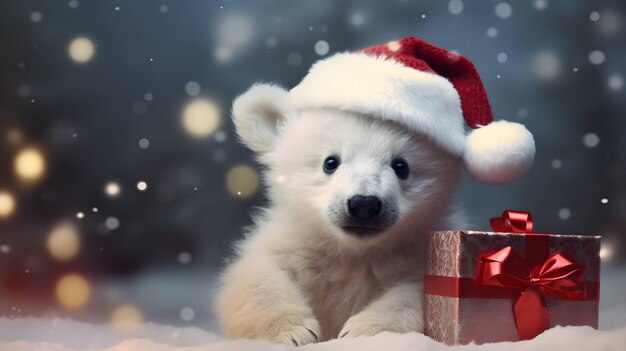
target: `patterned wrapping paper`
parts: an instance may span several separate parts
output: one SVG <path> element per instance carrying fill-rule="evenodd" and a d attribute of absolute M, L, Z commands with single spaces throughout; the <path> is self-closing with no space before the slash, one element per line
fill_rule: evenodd
<path fill-rule="evenodd" d="M 424 297 L 425 334 L 447 344 L 467 344 L 471 342 L 481 343 L 519 340 L 512 308 L 514 301 L 509 298 L 472 298 L 441 296 L 426 293 Z M 425 275 L 474 279 L 480 256 L 486 252 L 493 252 L 509 246 L 524 258 L 526 241 L 525 234 L 475 231 L 443 231 L 430 233 L 427 238 Z M 584 266 L 584 277 L 589 282 L 599 282 L 600 268 L 600 236 L 560 235 L 549 235 L 550 254 L 560 252 L 573 261 Z M 551 327 L 558 325 L 587 325 L 598 328 L 598 301 L 583 301 L 547 299 Z"/>

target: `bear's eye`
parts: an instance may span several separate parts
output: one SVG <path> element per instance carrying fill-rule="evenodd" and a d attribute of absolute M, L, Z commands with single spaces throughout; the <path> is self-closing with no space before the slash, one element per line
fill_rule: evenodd
<path fill-rule="evenodd" d="M 402 179 L 406 179 L 409 175 L 409 166 L 407 162 L 405 160 L 401 159 L 396 159 L 392 161 L 391 166 L 398 178 Z"/>
<path fill-rule="evenodd" d="M 340 163 L 339 158 L 336 156 L 330 156 L 325 159 L 325 160 L 323 164 L 323 169 L 325 173 L 330 174 L 334 172 L 338 167 Z"/>

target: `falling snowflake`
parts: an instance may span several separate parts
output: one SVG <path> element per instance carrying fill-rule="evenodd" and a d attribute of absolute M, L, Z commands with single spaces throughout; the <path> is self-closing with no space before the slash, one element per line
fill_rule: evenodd
<path fill-rule="evenodd" d="M 560 72 L 561 68 L 561 64 L 559 59 L 554 53 L 550 52 L 540 52 L 534 56 L 532 63 L 532 71 L 538 78 L 547 80 L 555 78 Z"/>
<path fill-rule="evenodd" d="M 120 221 L 115 217 L 108 217 L 107 219 L 106 217 L 105 224 L 106 228 L 110 230 L 114 230 L 118 228 L 120 225 Z"/>
<path fill-rule="evenodd" d="M 494 7 L 494 11 L 496 15 L 496 16 L 502 19 L 506 19 L 510 17 L 512 15 L 513 11 L 512 6 L 505 2 L 501 2 L 503 3 L 499 3 Z"/>
<path fill-rule="evenodd" d="M 185 307 L 180 310 L 180 315 L 181 319 L 188 322 L 194 319 L 195 315 L 195 311 L 190 307 Z"/>
<path fill-rule="evenodd" d="M 355 26 L 359 26 L 363 25 L 365 21 L 365 17 L 361 14 L 360 13 L 356 13 L 352 15 L 350 19 L 351 24 Z"/>
<path fill-rule="evenodd" d="M 621 76 L 617 75 L 613 75 L 609 77 L 608 82 L 608 86 L 611 90 L 616 91 L 621 90 L 623 86 L 623 80 Z"/>
<path fill-rule="evenodd" d="M 189 81 L 185 84 L 184 88 L 186 93 L 190 96 L 196 96 L 200 93 L 201 89 L 201 88 L 200 84 L 196 81 Z"/>
<path fill-rule="evenodd" d="M 594 50 L 589 53 L 588 58 L 591 63 L 595 65 L 599 65 L 603 63 L 605 60 L 605 55 L 602 51 L 598 50 Z"/>
<path fill-rule="evenodd" d="M 561 208 L 558 212 L 558 217 L 562 220 L 566 220 L 570 218 L 571 217 L 571 213 L 570 209 L 566 208 Z"/>
<path fill-rule="evenodd" d="M 502 52 L 497 55 L 497 60 L 499 63 L 503 63 L 507 62 L 508 58 L 508 55 L 506 53 Z"/>
<path fill-rule="evenodd" d="M 314 49 L 317 55 L 323 56 L 326 55 L 329 51 L 329 43 L 323 40 L 319 40 L 321 41 L 316 42 L 314 46 Z"/>
<path fill-rule="evenodd" d="M 147 138 L 143 138 L 138 141 L 139 148 L 140 147 L 142 149 L 147 149 L 149 147 L 150 143 L 148 139 Z"/>
<path fill-rule="evenodd" d="M 190 253 L 188 252 L 180 252 L 177 258 L 179 263 L 183 264 L 187 264 L 190 263 L 192 258 Z"/>
<path fill-rule="evenodd" d="M 534 6 L 537 10 L 541 11 L 547 8 L 548 4 L 547 0 L 535 0 L 534 2 Z"/>
<path fill-rule="evenodd" d="M 587 147 L 592 148 L 596 147 L 599 144 L 600 140 L 597 134 L 593 133 L 588 133 L 584 135 L 583 140 L 583 144 Z"/>
<path fill-rule="evenodd" d="M 462 13 L 464 6 L 463 2 L 460 0 L 451 0 L 448 4 L 448 9 L 450 13 L 454 15 L 458 15 Z"/>
<path fill-rule="evenodd" d="M 34 11 L 36 12 L 32 12 L 30 16 L 31 21 L 35 23 L 38 23 L 42 21 L 43 17 L 42 13 L 38 11 Z"/>

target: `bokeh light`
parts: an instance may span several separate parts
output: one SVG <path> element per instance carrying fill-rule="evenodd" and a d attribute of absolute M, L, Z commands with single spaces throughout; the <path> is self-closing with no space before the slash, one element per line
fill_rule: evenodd
<path fill-rule="evenodd" d="M 570 218 L 571 216 L 571 210 L 567 208 L 561 208 L 558 212 L 558 217 L 562 220 L 566 220 Z"/>
<path fill-rule="evenodd" d="M 121 192 L 121 188 L 119 184 L 117 182 L 111 181 L 106 184 L 104 190 L 106 195 L 110 197 L 118 197 Z"/>
<path fill-rule="evenodd" d="M 613 246 L 611 244 L 607 243 L 602 243 L 599 255 L 603 262 L 608 261 L 610 261 L 613 256 L 614 252 Z"/>
<path fill-rule="evenodd" d="M 145 180 L 141 180 L 136 183 L 136 187 L 138 191 L 143 192 L 147 191 L 148 187 L 148 183 Z"/>
<path fill-rule="evenodd" d="M 314 46 L 314 49 L 317 55 L 318 54 L 319 56 L 323 56 L 329 53 L 330 47 L 328 42 L 324 40 L 319 40 L 321 41 L 316 42 Z"/>
<path fill-rule="evenodd" d="M 10 128 L 6 133 L 6 138 L 9 144 L 14 146 L 19 144 L 22 142 L 23 138 L 22 132 L 19 129 L 15 128 Z"/>
<path fill-rule="evenodd" d="M 6 191 L 0 191 L 0 219 L 10 217 L 13 213 L 15 209 L 15 200 L 13 196 L 10 192 Z"/>
<path fill-rule="evenodd" d="M 190 96 L 197 96 L 201 91 L 201 87 L 199 83 L 195 81 L 189 81 L 185 84 L 184 88 L 186 93 Z"/>
<path fill-rule="evenodd" d="M 76 227 L 70 223 L 64 222 L 55 226 L 49 234 L 47 240 L 47 249 L 51 256 L 56 259 L 62 261 L 66 261 L 75 257 L 79 251 L 81 246 L 79 234 Z"/>
<path fill-rule="evenodd" d="M 560 60 L 558 56 L 552 52 L 546 52 L 540 52 L 533 57 L 532 62 L 532 70 L 536 77 L 538 78 L 547 80 L 552 79 L 559 75 L 561 68 L 561 64 Z"/>
<path fill-rule="evenodd" d="M 587 147 L 592 148 L 597 147 L 600 141 L 600 140 L 597 134 L 593 133 L 588 133 L 584 135 L 582 140 L 584 145 Z"/>
<path fill-rule="evenodd" d="M 364 24 L 365 22 L 365 18 L 363 14 L 359 13 L 354 13 L 350 18 L 350 22 L 355 26 L 360 26 Z"/>
<path fill-rule="evenodd" d="M 448 4 L 448 9 L 450 13 L 454 15 L 458 15 L 462 13 L 463 11 L 464 5 L 462 1 L 460 0 L 451 0 Z"/>
<path fill-rule="evenodd" d="M 223 63 L 228 62 L 233 56 L 242 52 L 249 48 L 256 34 L 256 28 L 250 17 L 242 13 L 231 13 L 222 16 L 215 22 L 216 26 L 214 33 L 216 34 L 217 47 L 215 55 L 218 62 Z"/>
<path fill-rule="evenodd" d="M 30 16 L 31 21 L 35 23 L 41 22 L 41 21 L 43 18 L 43 16 L 41 12 L 37 11 L 33 12 L 32 12 Z"/>
<path fill-rule="evenodd" d="M 201 98 L 193 100 L 186 105 L 182 114 L 182 125 L 187 133 L 194 137 L 201 138 L 208 137 L 216 131 L 220 124 L 220 117 L 219 110 L 216 104 L 210 100 Z"/>
<path fill-rule="evenodd" d="M 107 217 L 105 221 L 105 227 L 109 230 L 114 230 L 120 227 L 120 220 L 115 217 Z"/>
<path fill-rule="evenodd" d="M 624 83 L 622 77 L 618 75 L 614 75 L 610 76 L 607 82 L 610 89 L 614 91 L 617 91 L 622 89 Z"/>
<path fill-rule="evenodd" d="M 45 161 L 41 152 L 34 148 L 27 148 L 20 151 L 15 157 L 14 166 L 16 174 L 23 180 L 29 182 L 35 181 L 41 178 L 45 171 Z"/>
<path fill-rule="evenodd" d="M 540 11 L 544 10 L 547 8 L 548 4 L 547 0 L 535 0 L 534 3 L 535 10 L 536 9 Z"/>
<path fill-rule="evenodd" d="M 399 50 L 401 46 L 399 42 L 397 41 L 392 41 L 388 43 L 387 46 L 390 51 L 395 52 Z"/>
<path fill-rule="evenodd" d="M 91 60 L 95 52 L 95 47 L 93 43 L 89 38 L 85 37 L 77 37 L 70 42 L 68 49 L 68 54 L 72 60 L 78 63 L 85 63 Z"/>
<path fill-rule="evenodd" d="M 259 184 L 259 176 L 255 169 L 247 165 L 239 165 L 232 168 L 227 175 L 226 183 L 228 191 L 233 195 L 237 197 L 249 197 L 255 193 Z"/>
<path fill-rule="evenodd" d="M 513 8 L 508 3 L 504 2 L 495 5 L 494 10 L 496 16 L 502 19 L 506 19 L 510 17 L 513 13 Z"/>
<path fill-rule="evenodd" d="M 191 254 L 188 252 L 182 252 L 178 254 L 177 258 L 179 263 L 183 264 L 187 264 L 191 262 L 192 258 Z"/>
<path fill-rule="evenodd" d="M 193 320 L 195 316 L 195 312 L 193 308 L 189 307 L 183 307 L 180 311 L 180 315 L 181 319 L 188 322 Z"/>
<path fill-rule="evenodd" d="M 111 315 L 110 320 L 111 325 L 116 329 L 123 332 L 131 332 L 137 330 L 143 322 L 143 318 L 142 314 L 136 307 L 129 305 L 121 305 L 115 309 Z"/>
<path fill-rule="evenodd" d="M 91 293 L 91 288 L 87 280 L 83 277 L 77 274 L 67 274 L 58 281 L 55 292 L 58 301 L 63 307 L 74 309 L 84 306 L 89 300 Z"/>
<path fill-rule="evenodd" d="M 593 50 L 595 51 L 591 51 L 588 55 L 588 59 L 591 63 L 595 65 L 599 65 L 603 63 L 605 61 L 606 57 L 606 56 L 603 51 L 597 50 Z"/>

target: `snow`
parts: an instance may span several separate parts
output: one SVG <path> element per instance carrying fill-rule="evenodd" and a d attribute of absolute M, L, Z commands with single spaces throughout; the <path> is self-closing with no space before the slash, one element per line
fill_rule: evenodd
<path fill-rule="evenodd" d="M 4 318 L 0 320 L 0 339 L 8 341 L 0 341 L 0 351 L 31 351 L 35 350 L 76 351 L 80 350 L 119 351 L 133 350 L 152 351 L 233 350 L 249 351 L 289 350 L 296 348 L 292 346 L 272 344 L 264 341 L 242 340 L 228 340 L 218 335 L 195 328 L 178 328 L 148 323 L 144 325 L 130 339 L 106 326 L 97 326 L 65 319 L 24 318 L 12 320 Z M 317 344 L 312 344 L 299 348 L 305 350 L 389 350 L 392 344 L 394 350 L 512 350 L 516 351 L 564 348 L 570 351 L 605 350 L 622 350 L 626 340 L 626 327 L 605 331 L 598 331 L 588 327 L 556 327 L 542 334 L 534 340 L 514 343 L 509 342 L 483 345 L 447 346 L 418 333 L 400 334 L 385 332 L 372 337 L 363 337 L 351 339 L 339 339 Z"/>
<path fill-rule="evenodd" d="M 13 319 L 0 317 L 0 351 L 128 351 L 132 350 L 151 351 L 185 351 L 238 350 L 245 351 L 294 350 L 292 345 L 279 345 L 257 340 L 229 340 L 220 335 L 217 330 L 208 331 L 193 327 L 176 327 L 156 324 L 149 322 L 143 324 L 131 334 L 119 331 L 108 325 L 91 324 L 68 319 L 40 317 L 29 317 Z M 515 351 L 564 349 L 571 351 L 604 350 L 602 351 L 623 350 L 626 343 L 626 299 L 622 293 L 626 288 L 626 281 L 624 277 L 626 267 L 610 267 L 602 271 L 602 280 L 600 318 L 600 331 L 587 327 L 556 327 L 545 332 L 533 340 L 513 343 L 509 342 L 479 345 L 447 346 L 418 333 L 398 334 L 385 332 L 375 336 L 332 340 L 327 342 L 303 346 L 297 349 L 316 351 L 331 350 L 431 350 L 437 351 L 474 350 L 484 351 L 507 350 Z"/>

